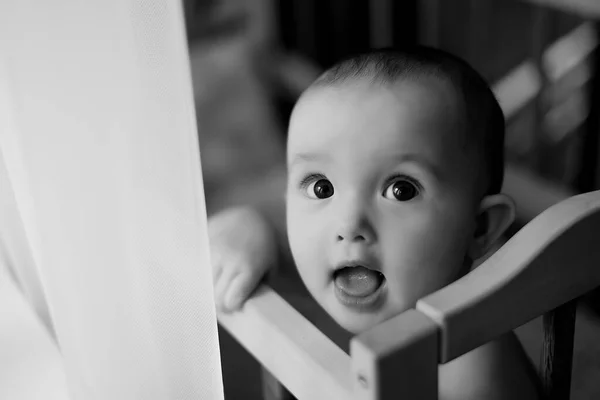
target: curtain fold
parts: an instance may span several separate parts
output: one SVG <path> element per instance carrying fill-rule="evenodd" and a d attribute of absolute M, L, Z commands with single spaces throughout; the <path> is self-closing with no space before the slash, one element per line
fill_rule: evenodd
<path fill-rule="evenodd" d="M 12 277 L 7 274 L 7 265 L 1 265 L 5 262 L 0 259 L 0 398 L 15 400 L 69 400 L 68 390 L 61 357 L 55 342 L 29 302 Z"/>
<path fill-rule="evenodd" d="M 223 399 L 223 392 L 206 223 L 206 216 L 188 56 L 181 4 L 157 0 L 51 1 L 4 0 L 0 5 L 0 144 L 8 185 L 0 187 L 4 215 L 13 223 L 0 225 L 2 245 L 21 287 L 33 308 L 42 298 L 47 305 L 61 355 L 71 399 L 91 400 L 96 399 Z M 44 307 L 37 305 L 37 313 L 44 320 Z M 22 256 L 24 249 L 30 250 L 30 258 Z"/>

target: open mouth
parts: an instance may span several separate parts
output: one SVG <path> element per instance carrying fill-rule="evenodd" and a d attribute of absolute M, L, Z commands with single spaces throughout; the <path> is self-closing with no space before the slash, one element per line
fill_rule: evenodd
<path fill-rule="evenodd" d="M 380 272 L 360 265 L 339 268 L 333 272 L 333 279 L 336 296 L 341 303 L 347 306 L 360 308 L 362 309 L 374 306 L 378 303 L 382 295 L 386 280 L 384 275 Z"/>

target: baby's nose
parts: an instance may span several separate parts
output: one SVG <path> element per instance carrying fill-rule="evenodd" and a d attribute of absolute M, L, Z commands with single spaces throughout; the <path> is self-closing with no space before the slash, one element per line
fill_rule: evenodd
<path fill-rule="evenodd" d="M 361 214 L 362 215 L 347 215 L 341 220 L 336 233 L 336 238 L 338 242 L 344 241 L 345 242 L 363 242 L 368 243 L 373 241 L 375 235 L 373 227 L 365 215 Z"/>
<path fill-rule="evenodd" d="M 375 232 L 372 225 L 370 215 L 370 208 L 367 200 L 361 196 L 361 192 L 354 195 L 355 196 L 348 195 L 338 201 L 335 211 L 335 227 L 334 234 L 337 242 L 346 242 L 357 243 L 361 242 L 368 243 L 372 242 L 375 238 Z"/>
<path fill-rule="evenodd" d="M 339 241 L 347 241 L 358 242 L 365 241 L 367 240 L 363 234 L 359 233 L 347 232 L 348 233 L 338 234 L 337 239 Z"/>

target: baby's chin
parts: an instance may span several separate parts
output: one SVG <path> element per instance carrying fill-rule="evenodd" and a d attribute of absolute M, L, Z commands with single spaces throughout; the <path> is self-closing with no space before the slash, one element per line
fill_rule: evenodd
<path fill-rule="evenodd" d="M 354 335 L 360 334 L 380 324 L 386 320 L 398 314 L 398 312 L 393 312 L 389 307 L 385 307 L 376 311 L 370 312 L 357 312 L 353 310 L 350 310 L 334 302 L 330 302 L 326 307 L 326 310 L 336 323 L 345 330 Z"/>

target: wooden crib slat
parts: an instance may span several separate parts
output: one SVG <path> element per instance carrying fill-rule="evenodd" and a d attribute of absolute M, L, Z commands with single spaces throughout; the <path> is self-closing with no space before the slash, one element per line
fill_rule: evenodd
<path fill-rule="evenodd" d="M 352 339 L 350 349 L 352 358 L 355 400 L 374 400 L 411 399 L 436 400 L 438 395 L 438 332 L 439 328 L 435 322 L 417 310 L 411 309 L 391 319 Z"/>
<path fill-rule="evenodd" d="M 541 356 L 540 374 L 542 385 L 542 390 L 543 400 L 568 400 L 570 396 L 574 339 L 576 317 L 577 299 L 575 299 L 543 315 L 543 323 L 544 337 Z"/>
<path fill-rule="evenodd" d="M 600 246 L 596 243 L 600 233 L 600 190 L 572 197 L 548 209 L 522 229 L 484 263 L 466 276 L 418 302 L 417 308 L 441 326 L 441 362 L 445 363 L 480 346 L 503 333 L 511 330 L 591 290 L 600 285 Z"/>
<path fill-rule="evenodd" d="M 348 400 L 352 398 L 351 360 L 348 355 L 268 286 L 262 285 L 246 303 L 242 311 L 230 314 L 218 313 L 218 322 L 279 381 L 298 399 Z"/>
<path fill-rule="evenodd" d="M 262 386 L 263 400 L 297 400 L 270 372 L 263 367 L 261 367 L 262 379 Z"/>
<path fill-rule="evenodd" d="M 547 96 L 549 83 L 549 79 L 544 66 L 544 56 L 546 51 L 548 39 L 551 29 L 552 16 L 549 9 L 541 7 L 532 9 L 533 17 L 532 25 L 533 24 L 530 48 L 533 60 L 540 77 L 540 87 L 534 99 L 534 106 L 533 133 L 534 143 L 528 152 L 527 162 L 535 172 L 542 170 L 545 166 L 544 159 L 547 152 L 547 141 L 545 137 L 547 133 L 544 125 L 545 117 L 548 111 Z"/>
<path fill-rule="evenodd" d="M 440 38 L 441 24 L 440 25 L 441 16 L 441 10 L 442 4 L 441 0 L 422 0 L 417 3 L 418 9 L 418 15 L 419 21 L 417 25 L 419 30 L 418 35 L 418 39 L 419 43 L 425 45 L 433 47 L 440 47 L 441 36 Z"/>
<path fill-rule="evenodd" d="M 393 2 L 390 0 L 371 0 L 369 3 L 370 10 L 369 15 L 370 19 L 369 23 L 370 31 L 370 44 L 371 48 L 380 48 L 393 46 L 393 34 L 394 30 L 393 23 Z"/>

